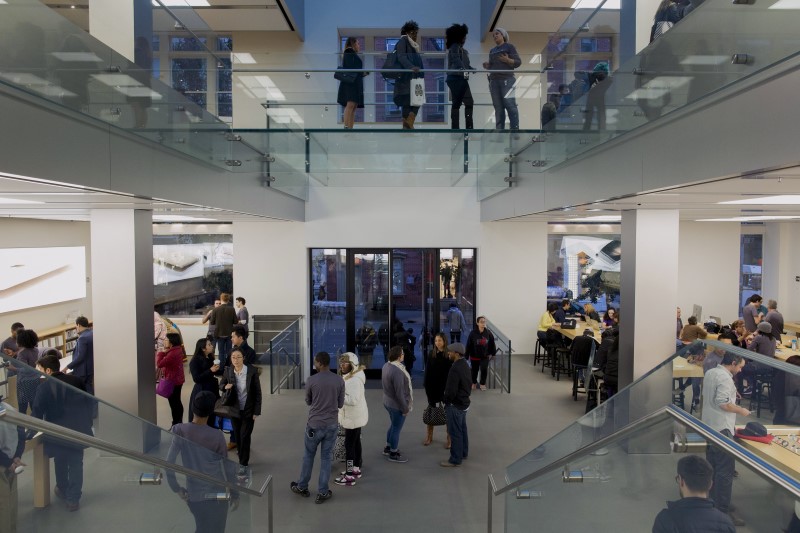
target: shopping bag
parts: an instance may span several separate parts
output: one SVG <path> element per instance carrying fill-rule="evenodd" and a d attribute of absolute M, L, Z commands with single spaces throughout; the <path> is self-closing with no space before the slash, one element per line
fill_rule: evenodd
<path fill-rule="evenodd" d="M 420 78 L 416 78 L 411 80 L 410 85 L 410 107 L 419 107 L 426 103 L 425 93 L 424 86 L 424 79 Z"/>

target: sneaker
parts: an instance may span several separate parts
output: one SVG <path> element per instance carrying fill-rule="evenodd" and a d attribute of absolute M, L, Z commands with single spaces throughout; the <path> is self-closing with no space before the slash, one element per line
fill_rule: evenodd
<path fill-rule="evenodd" d="M 308 489 L 301 489 L 298 484 L 297 482 L 291 482 L 290 487 L 291 491 L 294 493 L 304 497 L 309 497 L 310 493 Z"/>
<path fill-rule="evenodd" d="M 338 485 L 345 486 L 352 486 L 356 484 L 356 477 L 352 475 L 344 475 L 340 475 L 339 477 L 335 478 L 334 482 Z"/>
<path fill-rule="evenodd" d="M 390 454 L 390 445 L 389 447 L 388 445 L 384 447 L 383 452 L 382 452 L 384 456 L 389 456 Z"/>
<path fill-rule="evenodd" d="M 73 512 L 78 511 L 80 507 L 79 502 L 67 502 L 67 509 L 69 512 Z"/>
<path fill-rule="evenodd" d="M 480 390 L 482 391 L 486 391 L 487 389 L 488 388 L 484 385 L 480 385 Z"/>
<path fill-rule="evenodd" d="M 325 493 L 319 493 L 316 495 L 315 502 L 316 504 L 320 504 L 329 499 L 332 497 L 332 491 L 329 490 Z"/>
<path fill-rule="evenodd" d="M 237 477 L 242 478 L 246 478 L 248 474 L 248 467 L 244 465 L 240 465 L 238 469 L 237 476 Z"/>
<path fill-rule="evenodd" d="M 346 471 L 341 471 L 338 475 L 343 476 L 349 475 L 355 478 L 356 479 L 360 479 L 362 476 L 362 470 L 360 469 L 354 468 L 352 472 L 350 474 Z"/>
<path fill-rule="evenodd" d="M 441 467 L 459 467 L 462 465 L 452 463 L 448 460 L 449 461 L 442 461 L 439 463 Z"/>
<path fill-rule="evenodd" d="M 400 452 L 399 451 L 397 452 L 390 452 L 388 459 L 389 461 L 399 463 L 405 463 L 409 461 L 406 457 L 402 456 Z"/>

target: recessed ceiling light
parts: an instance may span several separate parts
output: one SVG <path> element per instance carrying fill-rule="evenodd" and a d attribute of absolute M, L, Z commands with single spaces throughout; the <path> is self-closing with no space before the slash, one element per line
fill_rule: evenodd
<path fill-rule="evenodd" d="M 768 205 L 800 205 L 800 195 L 778 195 L 774 196 L 770 196 L 750 198 L 735 200 L 718 202 L 718 204 L 741 204 Z"/>
<path fill-rule="evenodd" d="M 0 197 L 0 205 L 5 204 L 43 204 L 46 202 L 39 201 L 10 198 Z"/>
<path fill-rule="evenodd" d="M 233 63 L 250 64 L 254 64 L 257 62 L 251 53 L 245 53 L 239 52 L 241 53 L 233 53 Z"/>
<path fill-rule="evenodd" d="M 101 63 L 104 61 L 98 56 L 91 52 L 51 52 L 52 55 L 61 61 L 68 62 L 94 62 Z"/>
<path fill-rule="evenodd" d="M 568 219 L 568 222 L 621 222 L 621 215 L 600 215 L 598 216 L 593 216 L 576 218 L 572 218 Z"/>
<path fill-rule="evenodd" d="M 154 214 L 152 218 L 154 221 L 163 222 L 202 222 L 215 221 L 215 219 L 208 218 L 194 217 L 183 215 L 163 214 L 165 215 Z"/>
<path fill-rule="evenodd" d="M 766 221 L 793 220 L 800 219 L 800 216 L 763 215 L 758 216 L 745 216 L 726 218 L 702 219 L 695 220 L 699 222 L 743 222 Z"/>

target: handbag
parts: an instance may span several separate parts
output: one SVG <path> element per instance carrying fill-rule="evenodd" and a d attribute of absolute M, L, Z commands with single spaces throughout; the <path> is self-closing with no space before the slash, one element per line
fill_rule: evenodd
<path fill-rule="evenodd" d="M 354 83 L 358 78 L 359 73 L 353 72 L 347 72 L 346 70 L 342 70 L 342 67 L 338 67 L 340 68 L 334 74 L 334 78 L 344 83 Z"/>
<path fill-rule="evenodd" d="M 411 80 L 410 87 L 410 101 L 409 105 L 413 107 L 419 107 L 425 104 L 426 102 L 424 84 L 424 79 L 420 78 L 415 78 Z"/>
<path fill-rule="evenodd" d="M 231 419 L 236 418 L 236 419 L 240 418 L 240 411 L 237 405 L 226 405 L 224 402 L 224 396 L 219 398 L 215 404 L 214 410 L 214 414 L 219 417 Z"/>
<path fill-rule="evenodd" d="M 440 402 L 434 406 L 427 406 L 423 413 L 423 423 L 430 426 L 439 426 L 446 425 L 446 416 L 444 407 Z"/>
<path fill-rule="evenodd" d="M 398 59 L 396 49 L 387 54 L 387 56 L 383 64 L 383 69 L 395 70 L 404 68 Z M 405 74 L 401 72 L 387 72 L 382 70 L 381 75 L 384 80 L 391 81 L 396 80 L 402 77 Z"/>
<path fill-rule="evenodd" d="M 337 433 L 334 445 L 334 452 L 333 459 L 339 462 L 343 462 L 346 460 L 345 437 L 345 429 L 339 424 L 337 431 Z"/>
<path fill-rule="evenodd" d="M 175 385 L 173 381 L 166 378 L 162 377 L 158 382 L 156 386 L 156 393 L 160 396 L 167 398 L 171 396 L 174 390 Z"/>

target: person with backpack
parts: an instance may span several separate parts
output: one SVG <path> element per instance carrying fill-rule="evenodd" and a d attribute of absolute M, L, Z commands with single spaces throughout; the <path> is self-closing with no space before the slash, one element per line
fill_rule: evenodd
<path fill-rule="evenodd" d="M 394 49 L 398 61 L 402 68 L 410 70 L 410 73 L 402 74 L 394 83 L 393 100 L 396 105 L 401 108 L 402 120 L 402 129 L 414 129 L 414 125 L 419 108 L 418 106 L 411 106 L 411 79 L 423 78 L 423 74 L 419 72 L 423 65 L 422 58 L 420 54 L 420 46 L 417 41 L 419 26 L 415 21 L 410 20 L 401 27 L 401 37 Z"/>

